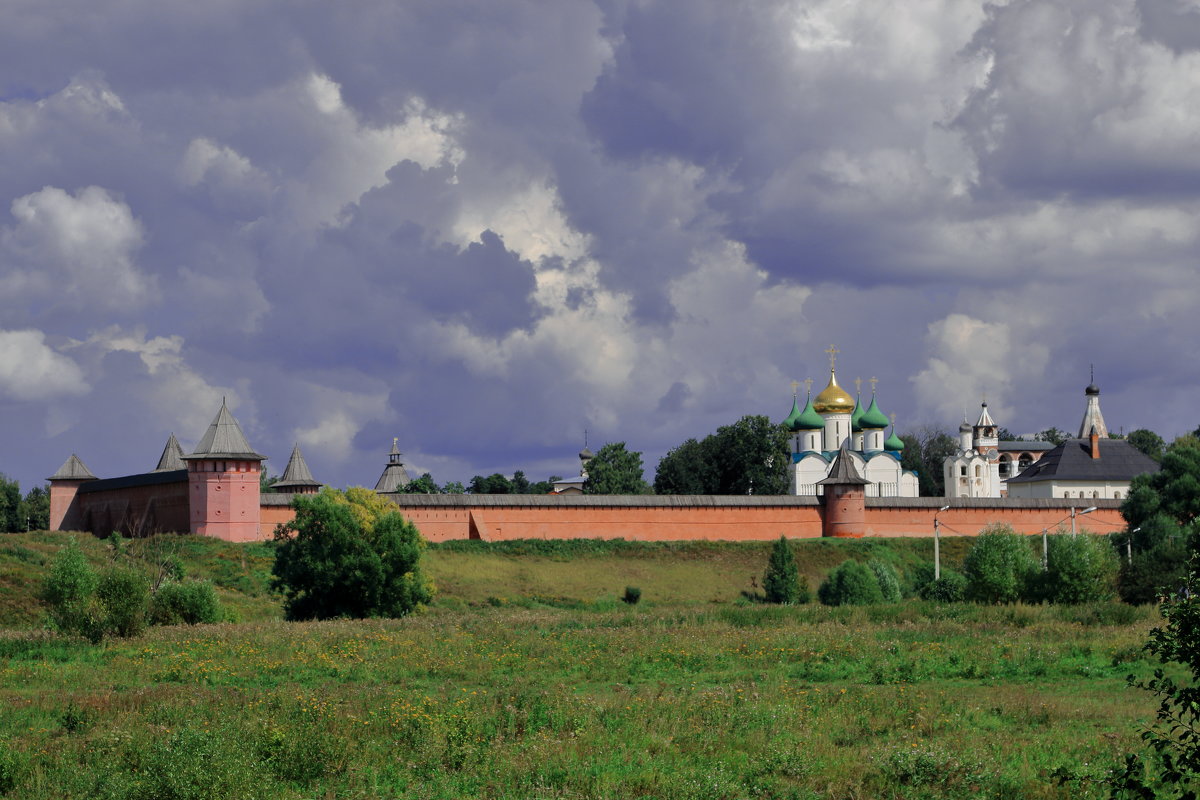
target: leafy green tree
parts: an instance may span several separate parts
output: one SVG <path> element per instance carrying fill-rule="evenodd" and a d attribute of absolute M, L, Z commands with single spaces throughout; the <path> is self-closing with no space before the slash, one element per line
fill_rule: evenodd
<path fill-rule="evenodd" d="M 17 481 L 9 479 L 0 472 L 0 533 L 20 532 L 26 530 L 25 521 L 22 516 L 20 487 Z"/>
<path fill-rule="evenodd" d="M 1056 446 L 1070 438 L 1069 434 L 1054 427 L 1050 427 L 1034 435 L 1034 441 L 1048 442 Z"/>
<path fill-rule="evenodd" d="M 499 473 L 494 473 L 488 477 L 474 476 L 467 487 L 471 494 L 510 494 L 514 493 L 512 484 L 508 478 Z"/>
<path fill-rule="evenodd" d="M 996 524 L 989 527 L 979 534 L 968 553 L 964 562 L 964 573 L 967 581 L 966 598 L 980 602 L 993 603 L 1012 603 L 1026 597 L 1040 570 L 1040 565 L 1025 537 L 1017 533 L 1008 525 Z"/>
<path fill-rule="evenodd" d="M 512 493 L 519 494 L 529 494 L 530 490 L 531 484 L 525 474 L 522 470 L 516 470 L 510 482 Z"/>
<path fill-rule="evenodd" d="M 123 637 L 140 636 L 146 628 L 150 601 L 150 584 L 145 574 L 132 566 L 118 564 L 110 567 L 101 573 L 96 589 L 96 596 L 104 611 L 104 631 Z"/>
<path fill-rule="evenodd" d="M 867 562 L 867 566 L 874 575 L 879 586 L 883 602 L 897 602 L 901 600 L 901 590 L 898 576 L 893 566 L 876 558 Z"/>
<path fill-rule="evenodd" d="M 297 496 L 293 501 L 296 519 L 276 529 L 276 559 L 272 569 L 273 587 L 285 594 L 285 615 L 291 620 L 336 618 L 401 617 L 431 600 L 434 588 L 422 569 L 422 554 L 426 544 L 414 525 L 382 501 L 376 506 L 357 496 L 327 488 L 317 495 Z"/>
<path fill-rule="evenodd" d="M 945 459 L 957 451 L 958 440 L 949 434 L 931 426 L 924 426 L 899 436 L 906 446 L 901 455 L 901 465 L 903 469 L 914 471 L 917 475 L 920 495 L 934 497 L 945 496 L 944 476 L 943 467 Z"/>
<path fill-rule="evenodd" d="M 442 487 L 441 492 L 444 494 L 465 494 L 466 489 L 462 483 L 458 481 L 449 481 Z"/>
<path fill-rule="evenodd" d="M 99 578 L 74 539 L 69 539 L 66 546 L 59 551 L 52 562 L 50 571 L 41 591 L 41 600 L 47 607 L 53 624 L 61 631 L 84 636 L 97 643 L 104 636 L 100 609 L 95 597 Z"/>
<path fill-rule="evenodd" d="M 1180 665 L 1189 675 L 1186 684 L 1172 676 L 1177 672 L 1156 668 L 1152 680 L 1133 683 L 1138 687 L 1152 692 L 1159 700 L 1156 724 L 1141 734 L 1147 748 L 1144 754 L 1136 753 L 1127 755 L 1123 769 L 1116 771 L 1108 781 L 1114 798 L 1174 798 L 1178 800 L 1195 800 L 1200 782 L 1200 559 L 1193 556 L 1186 572 L 1183 585 L 1162 603 L 1161 610 L 1166 625 L 1152 629 L 1145 649 L 1162 663 Z"/>
<path fill-rule="evenodd" d="M 922 599 L 939 603 L 960 602 L 964 599 L 966 590 L 966 578 L 960 573 L 943 565 L 940 572 L 940 578 L 935 577 L 936 570 L 932 563 L 927 563 L 919 566 L 915 571 L 913 586 L 916 595 Z"/>
<path fill-rule="evenodd" d="M 787 432 L 782 426 L 771 422 L 767 416 L 747 415 L 730 425 L 722 426 L 701 442 L 691 438 L 669 452 L 660 460 L 655 479 L 655 492 L 665 494 L 785 494 L 789 487 L 787 468 L 791 461 Z"/>
<path fill-rule="evenodd" d="M 424 473 L 420 477 L 409 482 L 403 489 L 404 493 L 417 494 L 439 494 L 441 491 L 436 483 L 433 479 L 430 473 Z"/>
<path fill-rule="evenodd" d="M 818 598 L 822 604 L 831 606 L 848 605 L 861 605 L 883 602 L 883 596 L 877 579 L 873 571 L 865 565 L 853 560 L 847 560 L 830 572 L 818 588 Z"/>
<path fill-rule="evenodd" d="M 547 480 L 531 483 L 528 488 L 528 494 L 532 494 L 543 495 L 551 493 L 554 489 L 554 483 L 562 479 L 561 476 L 551 475 Z"/>
<path fill-rule="evenodd" d="M 24 529 L 32 531 L 37 530 L 45 530 L 49 529 L 50 501 L 49 490 L 48 486 L 36 486 L 29 490 L 22 501 L 19 517 L 24 523 Z"/>
<path fill-rule="evenodd" d="M 998 441 L 1022 441 L 1022 438 L 1014 434 L 1008 429 L 1005 427 L 998 427 L 997 437 Z"/>
<path fill-rule="evenodd" d="M 654 483 L 654 489 L 657 494 L 691 495 L 710 494 L 717 484 L 715 467 L 712 463 L 711 448 L 693 438 L 687 440 L 671 450 L 660 459 L 656 472 Z"/>
<path fill-rule="evenodd" d="M 1164 440 L 1156 433 L 1147 429 L 1138 429 L 1130 432 L 1126 438 L 1131 445 L 1155 461 L 1161 461 L 1166 447 Z"/>
<path fill-rule="evenodd" d="M 607 443 L 599 449 L 588 465 L 588 475 L 583 488 L 584 494 L 605 494 L 609 495 L 626 494 L 648 494 L 652 491 L 643 478 L 642 453 L 627 450 L 625 442 Z"/>
<path fill-rule="evenodd" d="M 1116 553 L 1108 538 L 1089 534 L 1072 535 L 1059 533 L 1047 539 L 1047 570 L 1041 574 L 1039 599 L 1054 603 L 1077 604 L 1110 600 L 1115 595 L 1119 566 Z"/>
<path fill-rule="evenodd" d="M 801 597 L 807 592 L 802 592 L 801 582 L 791 545 L 783 535 L 772 548 L 763 583 L 764 592 L 767 602 L 783 604 L 793 604 L 807 602 L 807 597 Z"/>

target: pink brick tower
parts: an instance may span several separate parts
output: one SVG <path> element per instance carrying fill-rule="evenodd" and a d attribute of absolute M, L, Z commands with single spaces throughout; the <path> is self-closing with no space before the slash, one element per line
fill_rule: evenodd
<path fill-rule="evenodd" d="M 54 475 L 48 478 L 50 485 L 50 509 L 49 530 L 70 530 L 77 529 L 82 525 L 74 501 L 79 488 L 83 483 L 97 479 L 77 455 L 72 454 Z"/>
<path fill-rule="evenodd" d="M 859 474 L 850 455 L 848 440 L 844 440 L 828 476 L 816 484 L 824 488 L 823 537 L 861 537 L 866 533 L 865 488 L 870 482 Z"/>
<path fill-rule="evenodd" d="M 183 457 L 188 469 L 190 531 L 195 534 L 210 536 L 230 541 L 251 541 L 260 539 L 260 479 L 261 463 L 265 457 L 253 451 L 236 421 L 223 401 L 220 410 L 192 454 Z"/>

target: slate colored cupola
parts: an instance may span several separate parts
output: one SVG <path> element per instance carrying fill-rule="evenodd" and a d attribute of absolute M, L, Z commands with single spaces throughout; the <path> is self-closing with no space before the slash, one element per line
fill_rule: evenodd
<path fill-rule="evenodd" d="M 271 486 L 279 493 L 306 494 L 314 494 L 319 491 L 321 484 L 314 479 L 297 442 L 294 448 L 282 477 Z"/>
<path fill-rule="evenodd" d="M 402 493 L 411 480 L 403 465 L 402 454 L 398 447 L 398 439 L 394 437 L 392 450 L 389 454 L 388 462 L 382 474 L 375 487 L 375 491 L 379 493 Z"/>
<path fill-rule="evenodd" d="M 211 536 L 230 541 L 259 540 L 260 480 L 261 462 L 266 458 L 252 449 L 223 399 L 221 408 L 192 453 L 182 457 L 188 469 L 190 530 L 194 534 Z"/>
<path fill-rule="evenodd" d="M 154 472 L 165 472 L 186 469 L 186 465 L 183 460 L 184 453 L 180 444 L 172 432 L 167 442 Z"/>

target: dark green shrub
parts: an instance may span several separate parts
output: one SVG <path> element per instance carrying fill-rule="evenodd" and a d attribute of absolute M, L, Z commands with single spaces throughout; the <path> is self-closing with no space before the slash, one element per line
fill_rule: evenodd
<path fill-rule="evenodd" d="M 104 626 L 101 609 L 95 598 L 98 578 L 75 540 L 71 539 L 55 557 L 40 596 L 47 607 L 53 622 L 60 631 L 84 636 L 93 641 L 99 641 L 103 636 Z"/>
<path fill-rule="evenodd" d="M 940 578 L 928 583 L 921 595 L 922 599 L 941 603 L 960 602 L 965 599 L 967 583 L 966 578 L 960 573 L 946 569 Z"/>
<path fill-rule="evenodd" d="M 847 560 L 830 572 L 818 590 L 818 598 L 822 604 L 834 606 L 845 605 L 859 605 L 882 602 L 883 597 L 876 575 L 867 566 L 852 560 Z"/>
<path fill-rule="evenodd" d="M 627 586 L 621 600 L 627 604 L 631 605 L 635 605 L 639 602 L 642 593 L 640 588 L 631 586 Z"/>
<path fill-rule="evenodd" d="M 151 599 L 150 610 L 150 622 L 156 625 L 202 624 L 217 623 L 221 618 L 221 608 L 214 588 L 209 581 L 187 581 L 183 582 L 169 581 L 160 586 Z"/>
<path fill-rule="evenodd" d="M 296 519 L 276 531 L 277 550 L 273 570 L 273 587 L 285 594 L 285 614 L 290 620 L 403 616 L 432 599 L 433 587 L 421 568 L 421 555 L 426 543 L 414 525 L 380 501 L 372 500 L 374 494 L 353 488 L 344 493 L 327 489 L 316 495 L 295 497 Z"/>
<path fill-rule="evenodd" d="M 1183 585 L 1186 574 L 1186 566 L 1190 551 L 1186 539 L 1169 520 L 1159 518 L 1142 525 L 1141 531 L 1133 535 L 1134 545 L 1131 562 L 1121 557 L 1117 588 L 1119 595 L 1125 603 L 1142 604 L 1157 602 L 1160 597 L 1168 595 Z"/>
<path fill-rule="evenodd" d="M 1107 538 L 1088 534 L 1074 536 L 1067 534 L 1055 534 L 1047 539 L 1047 569 L 1042 576 L 1038 598 L 1049 602 L 1075 604 L 1100 602 L 1111 599 L 1115 594 L 1119 567 L 1116 553 Z"/>
<path fill-rule="evenodd" d="M 105 630 L 121 637 L 139 636 L 146 628 L 150 597 L 150 582 L 143 573 L 133 567 L 115 566 L 103 571 L 97 586 L 96 595 L 104 612 Z"/>
<path fill-rule="evenodd" d="M 1123 770 L 1114 771 L 1108 780 L 1113 797 L 1177 798 L 1194 800 L 1200 780 L 1200 629 L 1200 558 L 1193 557 L 1189 563 L 1184 585 L 1165 600 L 1160 609 L 1166 625 L 1151 630 L 1145 649 L 1163 664 L 1173 663 L 1184 668 L 1188 678 L 1180 683 L 1162 667 L 1156 668 L 1152 680 L 1136 682 L 1130 675 L 1131 683 L 1154 694 L 1158 700 L 1157 723 L 1140 734 L 1147 747 L 1146 752 L 1127 754 Z"/>
<path fill-rule="evenodd" d="M 16 753 L 12 749 L 7 741 L 0 740 L 0 795 L 6 795 L 16 788 L 21 770 L 21 764 Z"/>
<path fill-rule="evenodd" d="M 901 598 L 901 590 L 898 576 L 894 568 L 889 563 L 878 560 L 867 561 L 867 566 L 874 575 L 879 586 L 883 602 L 898 602 Z"/>
<path fill-rule="evenodd" d="M 773 547 L 765 574 L 763 584 L 766 602 L 792 604 L 800 602 L 801 588 L 797 567 L 792 549 L 786 538 L 782 535 Z"/>
<path fill-rule="evenodd" d="M 987 603 L 1012 603 L 1026 597 L 1040 572 L 1040 566 L 1026 537 L 1015 533 L 1008 525 L 992 525 L 979 535 L 968 553 L 964 563 L 967 599 Z"/>

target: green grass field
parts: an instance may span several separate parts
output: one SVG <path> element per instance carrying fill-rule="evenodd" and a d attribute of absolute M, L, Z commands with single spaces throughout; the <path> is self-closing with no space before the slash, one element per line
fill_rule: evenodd
<path fill-rule="evenodd" d="M 155 629 L 141 638 L 90 645 L 40 631 L 31 592 L 63 534 L 27 534 L 0 540 L 0 661 L 0 790 L 21 798 L 626 798 L 1032 798 L 1104 797 L 1095 780 L 1138 744 L 1138 726 L 1154 714 L 1151 697 L 1125 687 L 1125 675 L 1152 670 L 1140 648 L 1158 615 L 1151 608 L 934 605 L 917 601 L 855 609 L 761 607 L 737 599 L 761 574 L 769 545 L 635 545 L 627 543 L 460 544 L 431 548 L 429 563 L 442 593 L 434 608 L 402 620 L 285 624 L 265 585 L 271 549 L 190 538 L 127 543 L 127 551 L 153 562 L 171 553 L 192 576 L 211 578 L 243 623 Z M 929 542 L 798 543 L 798 560 L 811 579 L 865 547 L 904 570 L 920 561 Z M 643 588 L 643 604 L 628 607 L 615 599 L 629 583 Z M 105 543 L 90 539 L 84 546 L 97 562 L 112 556 Z M 947 540 L 948 561 L 966 549 Z"/>

